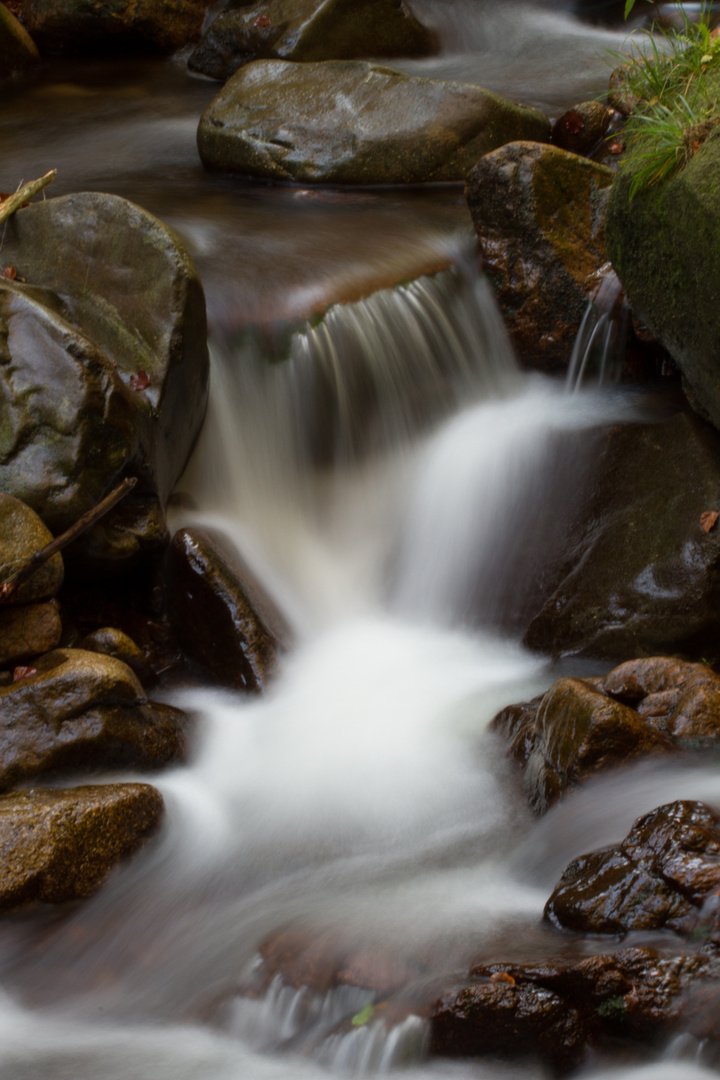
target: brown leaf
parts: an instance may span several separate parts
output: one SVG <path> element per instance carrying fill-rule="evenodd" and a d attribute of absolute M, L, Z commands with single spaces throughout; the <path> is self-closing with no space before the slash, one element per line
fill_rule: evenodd
<path fill-rule="evenodd" d="M 13 675 L 13 682 L 17 682 L 34 675 L 37 673 L 35 668 L 27 666 L 19 666 L 14 668 Z"/>
<path fill-rule="evenodd" d="M 713 510 L 704 512 L 701 516 L 700 521 L 701 528 L 707 533 L 711 531 L 717 522 L 719 516 L 718 511 Z"/>
<path fill-rule="evenodd" d="M 490 981 L 505 983 L 511 985 L 516 985 L 516 980 L 507 972 L 496 972 L 490 975 Z"/>
<path fill-rule="evenodd" d="M 254 26 L 257 28 L 264 28 L 270 26 L 271 21 L 268 15 L 260 15 L 255 19 Z"/>
<path fill-rule="evenodd" d="M 565 116 L 564 125 L 567 131 L 572 134 L 576 134 L 583 130 L 586 125 L 582 115 L 578 112 L 572 111 Z"/>
<path fill-rule="evenodd" d="M 146 389 L 150 383 L 150 379 L 147 373 L 141 369 L 130 377 L 130 384 L 134 390 L 138 391 Z"/>
<path fill-rule="evenodd" d="M 11 267 L 6 267 L 0 270 L 0 276 L 9 280 L 14 280 L 17 276 L 17 271 L 15 267 L 9 266 Z"/>
<path fill-rule="evenodd" d="M 624 148 L 622 142 L 614 142 L 610 147 L 610 152 L 613 154 L 618 154 L 622 152 Z"/>

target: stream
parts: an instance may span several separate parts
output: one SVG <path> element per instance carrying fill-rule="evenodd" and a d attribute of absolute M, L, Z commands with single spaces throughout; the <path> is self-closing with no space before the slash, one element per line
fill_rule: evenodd
<path fill-rule="evenodd" d="M 639 814 L 678 797 L 720 802 L 720 776 L 714 768 L 647 763 L 593 780 L 537 821 L 524 806 L 502 748 L 485 729 L 500 707 L 546 689 L 559 670 L 518 643 L 547 554 L 558 544 L 603 425 L 654 416 L 655 402 L 613 384 L 568 392 L 561 382 L 518 369 L 489 286 L 478 273 L 462 187 L 341 191 L 255 184 L 204 172 L 194 147 L 197 120 L 218 85 L 189 75 L 181 55 L 166 61 L 55 62 L 17 82 L 0 119 L 3 188 L 58 168 L 52 194 L 94 189 L 121 194 L 156 214 L 181 235 L 200 271 L 207 297 L 212 365 L 210 407 L 198 445 L 170 507 L 170 528 L 199 523 L 220 528 L 232 539 L 283 609 L 297 640 L 269 694 L 258 700 L 192 683 L 167 689 L 167 699 L 198 717 L 193 762 L 156 778 L 168 808 L 163 833 L 89 901 L 51 915 L 18 915 L 0 922 L 0 1079 L 17 1080 L 305 1080 L 400 1071 L 407 1080 L 538 1080 L 546 1074 L 534 1065 L 427 1060 L 427 1006 L 477 960 L 532 960 L 558 953 L 558 936 L 541 925 L 542 907 L 565 865 L 579 854 L 620 839 Z M 605 50 L 620 48 L 626 33 L 580 22 L 564 4 L 522 0 L 412 0 L 414 11 L 442 34 L 441 57 L 397 65 L 415 73 L 474 81 L 554 114 L 605 89 L 609 67 Z M 331 959 L 357 955 L 390 990 L 388 1009 L 353 1025 L 374 999 L 357 985 L 294 987 L 278 976 L 258 984 L 258 948 L 284 932 Z M 580 1073 L 593 1080 L 703 1080 L 717 1075 L 698 1044 L 679 1039 L 652 1065 L 596 1060 Z M 291 360 L 269 364 L 263 348 L 281 325 Z M 594 944 L 569 938 L 561 947 L 587 954 Z M 340 299 L 319 327 L 305 320 Z M 589 675 L 602 668 L 568 664 L 562 669 Z"/>

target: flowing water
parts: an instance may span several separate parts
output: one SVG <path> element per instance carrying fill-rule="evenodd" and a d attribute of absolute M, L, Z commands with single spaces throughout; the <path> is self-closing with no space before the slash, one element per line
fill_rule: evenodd
<path fill-rule="evenodd" d="M 569 859 L 619 838 L 640 813 L 677 796 L 703 797 L 720 804 L 720 778 L 713 770 L 646 765 L 593 782 L 537 822 L 526 811 L 503 754 L 486 727 L 500 706 L 536 694 L 555 676 L 547 660 L 521 648 L 520 632 L 542 589 L 543 567 L 561 541 L 603 425 L 642 415 L 644 404 L 616 387 L 588 390 L 578 365 L 571 389 L 518 370 L 491 295 L 472 260 L 467 211 L 460 188 L 342 192 L 249 184 L 203 173 L 193 145 L 197 117 L 217 87 L 187 76 L 181 58 L 167 62 L 54 65 L 19 84 L 0 124 L 3 140 L 2 187 L 58 167 L 57 192 L 97 188 L 129 196 L 178 228 L 201 269 L 208 300 L 213 365 L 208 420 L 172 511 L 173 525 L 200 521 L 223 529 L 253 566 L 286 614 L 296 636 L 276 683 L 261 701 L 196 685 L 173 690 L 172 699 L 198 716 L 194 762 L 157 778 L 168 808 L 163 834 L 89 902 L 54 914 L 20 916 L 0 923 L 0 1077 L 4 1080 L 274 1080 L 304 1080 L 402 1070 L 407 1080 L 531 1080 L 544 1074 L 530 1065 L 426 1061 L 427 1006 L 476 959 L 522 960 L 552 955 L 559 939 L 541 926 L 542 904 Z M 443 56 L 407 69 L 476 81 L 556 111 L 602 89 L 608 73 L 602 49 L 621 45 L 623 33 L 582 25 L 559 3 L 415 0 L 414 6 L 443 36 Z M 676 1039 L 659 1064 L 582 1072 L 596 1080 L 701 1080 L 710 1075 L 702 1046 Z M 305 957 L 305 986 L 259 968 L 258 948 L 282 935 Z M 343 966 L 372 972 L 370 980 L 328 978 Z M 347 301 L 314 327 L 302 320 L 335 301 Z M 268 342 L 290 359 L 267 363 Z"/>

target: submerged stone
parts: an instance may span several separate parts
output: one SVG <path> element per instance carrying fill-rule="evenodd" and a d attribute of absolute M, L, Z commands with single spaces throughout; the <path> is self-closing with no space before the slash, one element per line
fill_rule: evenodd
<path fill-rule="evenodd" d="M 159 826 L 163 812 L 163 798 L 156 789 L 146 784 L 112 784 L 68 789 L 26 791 L 0 796 L 0 910 L 6 911 L 31 902 L 60 903 L 90 896 L 100 887 L 110 870 L 121 860 L 134 853 Z"/>
<path fill-rule="evenodd" d="M 164 573 L 168 613 L 179 640 L 190 656 L 205 666 L 224 682 L 239 689 L 255 692 L 262 692 L 275 671 L 279 652 L 288 639 L 288 630 L 284 620 L 271 599 L 241 558 L 220 536 L 195 528 L 180 530 L 175 536 L 166 558 Z"/>
<path fill-rule="evenodd" d="M 187 751 L 187 719 L 184 713 L 170 706 L 149 702 L 137 678 L 127 665 L 114 658 L 76 649 L 57 649 L 34 661 L 32 674 L 8 686 L 0 687 L 0 791 L 6 791 L 17 785 L 44 775 L 130 766 L 141 769 L 156 769 L 183 758 Z"/>
<path fill-rule="evenodd" d="M 204 415 L 207 393 L 208 364 L 204 295 L 196 271 L 180 240 L 155 218 L 128 201 L 111 195 L 83 193 L 35 203 L 15 213 L 5 226 L 3 258 L 17 269 L 16 281 L 0 284 L 0 401 L 4 401 L 0 438 L 0 488 L 27 501 L 53 530 L 65 528 L 95 504 L 124 473 L 139 475 L 138 495 L 152 495 L 164 503 L 190 452 Z"/>
<path fill-rule="evenodd" d="M 360 61 L 333 61 L 297 64 L 271 59 L 247 64 L 231 78 L 203 114 L 198 131 L 199 153 L 206 167 L 269 179 L 338 184 L 399 184 L 462 180 L 481 155 L 502 144 L 519 138 L 548 139 L 550 122 L 539 111 L 515 104 L 477 86 L 410 76 L 386 67 Z"/>
<path fill-rule="evenodd" d="M 375 57 L 426 56 L 438 51 L 437 36 L 418 22 L 403 0 L 260 0 L 260 3 L 237 5 L 221 13 L 212 23 L 188 61 L 190 68 L 213 78 L 226 80 L 241 66 L 255 59 L 281 59 L 301 62 Z"/>
<path fill-rule="evenodd" d="M 467 177 L 466 195 L 480 245 L 484 268 L 494 286 L 511 338 L 520 358 L 534 368 L 549 370 L 566 367 L 589 300 L 600 283 L 600 272 L 607 260 L 604 242 L 604 219 L 609 188 L 613 180 L 612 170 L 554 146 L 518 140 L 482 156 Z"/>
<path fill-rule="evenodd" d="M 720 888 L 720 818 L 700 802 L 680 801 L 663 806 L 638 819 L 620 845 L 579 857 L 568 865 L 545 907 L 545 917 L 557 927 L 578 932 L 600 934 L 623 934 L 633 930 L 672 930 L 678 932 L 692 932 L 704 926 L 703 937 L 712 930 L 702 919 L 702 909 L 706 899 L 715 898 L 712 915 L 717 915 L 717 898 Z"/>

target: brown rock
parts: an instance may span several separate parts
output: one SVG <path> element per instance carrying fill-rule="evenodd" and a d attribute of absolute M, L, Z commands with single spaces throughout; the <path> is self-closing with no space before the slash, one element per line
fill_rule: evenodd
<path fill-rule="evenodd" d="M 219 535 L 196 529 L 183 529 L 175 535 L 166 560 L 164 572 L 168 612 L 179 640 L 190 655 L 211 670 L 224 682 L 239 689 L 257 692 L 264 690 L 275 668 L 279 650 L 287 641 L 289 633 L 286 623 L 270 598 L 240 557 Z"/>
<path fill-rule="evenodd" d="M 478 238 L 485 268 L 495 288 L 512 340 L 521 359 L 542 371 L 566 367 L 589 299 L 599 284 L 599 271 L 607 261 L 604 243 L 604 213 L 613 171 L 554 146 L 528 142 L 513 142 L 483 155 L 467 177 L 466 194 Z"/>
<path fill-rule="evenodd" d="M 186 718 L 180 710 L 148 701 L 135 675 L 125 664 L 116 659 L 80 650 L 60 649 L 46 654 L 34 663 L 35 674 L 0 690 L 0 790 L 6 791 L 19 783 L 50 773 L 128 766 L 150 769 L 160 768 L 186 754 Z"/>
<path fill-rule="evenodd" d="M 633 930 L 658 930 L 690 931 L 697 927 L 704 901 L 710 896 L 720 895 L 720 819 L 703 803 L 682 801 L 662 806 L 637 820 L 625 840 L 620 845 L 579 857 L 568 866 L 545 907 L 545 918 L 558 927 L 581 932 L 620 934 Z"/>
<path fill-rule="evenodd" d="M 126 634 L 119 630 L 111 627 L 103 627 L 85 636 L 79 644 L 79 648 L 85 651 L 93 652 L 116 658 L 127 665 L 143 683 L 148 679 L 153 678 L 153 674 L 140 647 Z"/>
<path fill-rule="evenodd" d="M 199 38 L 209 0 L 173 0 L 172 4 L 163 0 L 116 0 L 112 3 L 99 4 L 91 0 L 23 0 L 23 20 L 44 56 L 88 54 L 93 55 L 126 51 L 170 53 Z"/>
<path fill-rule="evenodd" d="M 605 135 L 610 125 L 612 110 L 599 101 L 591 101 L 574 106 L 557 119 L 553 125 L 551 136 L 552 143 L 562 149 L 578 154 L 588 154 Z"/>
<path fill-rule="evenodd" d="M 0 581 L 5 582 L 38 551 L 52 541 L 53 537 L 36 512 L 23 502 L 4 492 L 0 492 Z M 10 603 L 22 603 L 49 598 L 58 592 L 63 582 L 64 571 L 62 556 L 58 552 L 41 567 L 10 596 Z"/>
<path fill-rule="evenodd" d="M 113 866 L 137 850 L 158 827 L 163 813 L 163 798 L 155 788 L 144 784 L 115 784 L 104 786 L 89 786 L 64 790 L 24 791 L 0 797 L 0 910 L 8 910 L 33 901 L 57 903 L 89 896 L 98 889 Z"/>
<path fill-rule="evenodd" d="M 47 603 L 0 607 L 0 665 L 15 664 L 53 649 L 59 644 L 62 632 L 62 625 L 57 602 L 52 601 Z"/>

